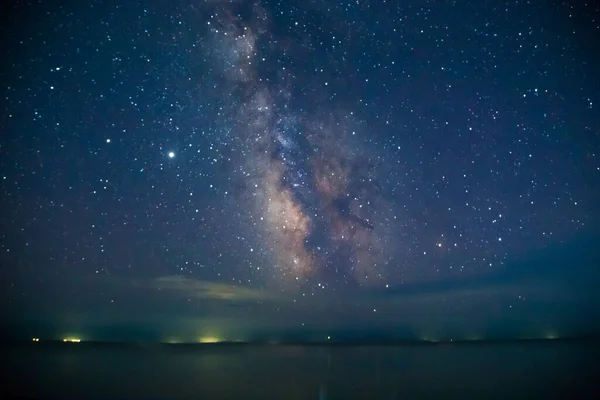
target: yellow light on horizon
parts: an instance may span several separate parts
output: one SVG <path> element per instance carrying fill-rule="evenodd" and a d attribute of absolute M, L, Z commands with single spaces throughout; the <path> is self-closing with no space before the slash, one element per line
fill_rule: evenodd
<path fill-rule="evenodd" d="M 63 338 L 62 341 L 64 342 L 68 342 L 77 343 L 81 342 L 81 339 L 77 338 Z"/>
<path fill-rule="evenodd" d="M 200 343 L 217 343 L 222 341 L 220 338 L 212 336 L 208 336 L 204 337 L 201 337 L 199 340 Z"/>
<path fill-rule="evenodd" d="M 32 341 L 35 342 L 39 342 L 39 338 L 33 338 Z"/>

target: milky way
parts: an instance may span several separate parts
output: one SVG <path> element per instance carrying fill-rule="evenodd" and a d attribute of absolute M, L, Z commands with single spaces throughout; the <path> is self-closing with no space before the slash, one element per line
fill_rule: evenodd
<path fill-rule="evenodd" d="M 386 266 L 391 256 L 387 238 L 390 233 L 385 226 L 391 221 L 385 216 L 384 201 L 373 178 L 377 175 L 376 165 L 369 165 L 369 160 L 373 155 L 356 150 L 361 144 L 352 138 L 357 128 L 349 121 L 341 121 L 343 112 L 336 116 L 329 110 L 318 115 L 310 115 L 293 105 L 293 78 L 283 69 L 272 79 L 261 78 L 260 63 L 261 52 L 274 53 L 284 51 L 283 47 L 267 33 L 269 21 L 265 11 L 256 5 L 246 20 L 234 17 L 232 10 L 223 10 L 214 14 L 225 16 L 216 21 L 211 21 L 211 33 L 216 43 L 215 68 L 222 72 L 231 85 L 225 101 L 232 102 L 235 113 L 234 133 L 244 156 L 242 160 L 253 174 L 245 178 L 251 190 L 257 192 L 254 206 L 265 222 L 265 246 L 274 252 L 277 262 L 274 268 L 290 279 L 313 277 L 334 281 L 382 282 Z M 287 42 L 287 51 L 293 51 L 296 44 Z M 267 51 L 256 46 L 268 47 Z"/>
<path fill-rule="evenodd" d="M 479 4 L 472 2 L 433 2 L 211 1 L 193 2 L 120 2 L 100 6 L 98 1 L 36 7 L 26 2 L 13 2 L 16 15 L 4 27 L 7 65 L 3 73 L 0 160 L 2 196 L 0 246 L 1 286 L 13 310 L 35 305 L 72 288 L 71 304 L 83 298 L 112 307 L 121 300 L 108 289 L 89 290 L 82 282 L 110 279 L 149 281 L 172 289 L 192 280 L 187 292 L 221 290 L 232 284 L 255 302 L 264 297 L 299 304 L 302 299 L 362 304 L 361 313 L 384 309 L 358 298 L 422 290 L 503 283 L 534 270 L 522 260 L 574 240 L 597 226 L 600 195 L 596 63 L 595 41 L 585 39 L 598 29 L 589 4 L 540 7 L 530 2 Z M 186 298 L 176 308 L 202 307 Z M 501 302 L 510 312 L 513 298 Z"/>
<path fill-rule="evenodd" d="M 219 6 L 211 11 L 210 32 L 212 39 L 214 71 L 229 83 L 223 97 L 230 136 L 224 141 L 242 155 L 239 160 L 244 166 L 243 183 L 254 214 L 261 216 L 261 227 L 253 228 L 273 258 L 272 274 L 276 277 L 304 282 L 311 278 L 322 282 L 370 285 L 381 285 L 462 273 L 479 274 L 500 267 L 505 260 L 507 246 L 518 249 L 518 233 L 505 222 L 507 218 L 526 224 L 525 219 L 531 218 L 523 208 L 507 212 L 507 198 L 485 198 L 487 189 L 474 187 L 464 190 L 464 201 L 443 197 L 439 188 L 434 194 L 421 187 L 429 172 L 417 165 L 405 163 L 393 154 L 400 146 L 377 146 L 377 126 L 369 126 L 333 98 L 327 98 L 329 83 L 325 81 L 300 82 L 293 65 L 286 67 L 275 66 L 268 61 L 294 53 L 310 56 L 312 48 L 302 41 L 274 35 L 273 18 L 256 2 L 252 7 L 236 5 Z M 463 186 L 456 172 L 444 173 L 442 168 L 435 179 L 440 181 L 440 188 L 451 190 L 458 185 Z M 476 220 L 463 217 L 473 206 L 471 201 L 488 202 L 475 208 L 487 216 Z M 445 155 L 440 152 L 430 156 L 433 163 Z M 404 142 L 409 142 L 398 125 L 397 130 Z M 312 100 L 307 103 L 307 92 Z"/>

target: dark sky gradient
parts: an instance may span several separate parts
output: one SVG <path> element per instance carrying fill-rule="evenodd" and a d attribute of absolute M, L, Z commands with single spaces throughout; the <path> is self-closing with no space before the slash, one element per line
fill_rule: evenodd
<path fill-rule="evenodd" d="M 6 335 L 194 341 L 206 336 L 230 339 L 277 338 L 320 339 L 371 335 L 407 338 L 547 337 L 598 332 L 600 317 L 600 217 L 600 10 L 593 2 L 479 1 L 204 1 L 14 1 L 1 18 L 2 50 L 0 140 L 0 298 Z"/>

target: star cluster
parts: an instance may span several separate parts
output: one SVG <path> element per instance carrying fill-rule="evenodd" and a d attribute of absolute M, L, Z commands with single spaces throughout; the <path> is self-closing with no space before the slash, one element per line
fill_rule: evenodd
<path fill-rule="evenodd" d="M 295 296 L 339 291 L 386 290 L 430 282 L 452 282 L 497 274 L 522 255 L 567 241 L 598 223 L 600 163 L 598 148 L 598 114 L 597 45 L 586 37 L 600 33 L 598 11 L 593 5 L 558 4 L 546 7 L 528 2 L 492 2 L 486 5 L 456 1 L 426 2 L 229 1 L 175 2 L 128 2 L 110 5 L 92 1 L 68 5 L 42 1 L 36 7 L 16 1 L 2 33 L 7 42 L 2 77 L 1 157 L 2 223 L 1 257 L 8 304 L 35 296 L 32 282 L 64 282 L 73 276 L 114 276 L 136 279 L 183 275 L 194 279 L 288 292 Z M 32 13 L 23 25 L 14 18 Z"/>

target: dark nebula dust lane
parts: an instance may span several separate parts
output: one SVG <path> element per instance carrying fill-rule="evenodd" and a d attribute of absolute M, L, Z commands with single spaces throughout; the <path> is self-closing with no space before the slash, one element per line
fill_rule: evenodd
<path fill-rule="evenodd" d="M 414 325 L 427 326 L 425 315 L 436 313 L 442 331 L 455 312 L 467 317 L 545 325 L 539 321 L 554 314 L 586 321 L 599 302 L 592 289 L 598 257 L 582 238 L 598 238 L 600 191 L 599 93 L 597 47 L 599 11 L 595 3 L 475 2 L 280 1 L 72 2 L 40 1 L 35 4 L 12 1 L 2 25 L 4 66 L 0 72 L 0 302 L 15 315 L 35 318 L 53 310 L 71 322 L 86 310 L 111 312 L 183 314 L 231 325 L 247 317 L 249 325 L 276 321 L 277 314 L 294 326 L 338 316 L 338 323 L 371 318 L 398 322 L 412 315 Z"/>
<path fill-rule="evenodd" d="M 330 283 L 340 283 L 366 276 L 374 269 L 370 265 L 376 258 L 388 263 L 393 255 L 385 248 L 385 237 L 391 230 L 384 226 L 377 226 L 371 221 L 390 211 L 380 209 L 377 188 L 371 183 L 378 173 L 377 167 L 363 163 L 365 159 L 380 157 L 375 151 L 354 150 L 353 146 L 360 146 L 360 142 L 351 137 L 356 134 L 351 123 L 345 122 L 346 129 L 339 129 L 341 123 L 330 118 L 344 118 L 343 112 L 338 116 L 330 114 L 327 121 L 320 121 L 297 106 L 290 93 L 297 91 L 293 76 L 278 71 L 269 77 L 270 64 L 263 71 L 261 62 L 265 57 L 274 58 L 303 46 L 290 42 L 282 45 L 263 27 L 272 22 L 263 9 L 257 8 L 252 11 L 246 20 L 234 17 L 235 11 L 224 12 L 225 18 L 210 24 L 221 27 L 210 30 L 225 56 L 217 53 L 216 66 L 223 60 L 228 60 L 220 74 L 227 77 L 229 88 L 223 101 L 233 103 L 227 108 L 236 113 L 229 118 L 234 121 L 231 128 L 239 140 L 242 155 L 241 159 L 256 175 L 249 177 L 258 183 L 243 184 L 256 200 L 254 205 L 261 214 L 266 234 L 265 245 L 276 259 L 275 268 L 291 279 L 302 278 L 303 282 L 310 277 L 333 277 Z M 374 281 L 383 277 L 381 268 L 376 274 Z M 342 275 L 331 274 L 332 266 Z"/>

